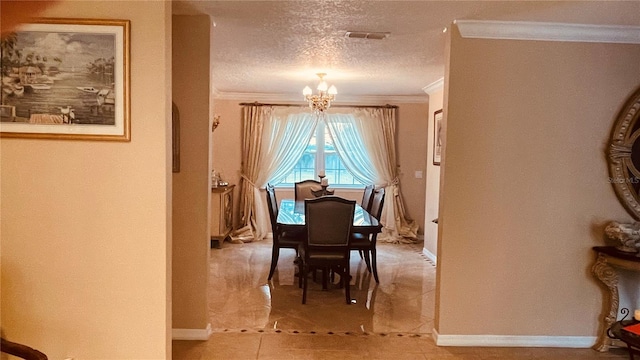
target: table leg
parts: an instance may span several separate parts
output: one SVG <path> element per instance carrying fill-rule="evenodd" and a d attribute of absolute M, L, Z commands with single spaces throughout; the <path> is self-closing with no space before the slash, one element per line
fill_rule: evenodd
<path fill-rule="evenodd" d="M 377 269 L 377 252 L 376 248 L 377 242 L 377 237 L 378 233 L 373 233 L 371 240 L 373 245 L 371 251 L 371 266 L 376 283 L 379 283 L 379 279 Z"/>
<path fill-rule="evenodd" d="M 602 314 L 603 318 L 602 328 L 599 331 L 598 339 L 596 343 L 592 348 L 597 351 L 604 352 L 608 350 L 612 343 L 612 339 L 607 336 L 607 331 L 617 319 L 617 316 L 619 304 L 618 281 L 618 274 L 607 262 L 606 255 L 599 253 L 596 261 L 592 268 L 592 272 L 596 278 L 602 282 L 606 287 L 609 294 L 609 298 L 603 300 L 608 307 L 602 307 L 606 310 L 608 309 L 608 313 Z"/>

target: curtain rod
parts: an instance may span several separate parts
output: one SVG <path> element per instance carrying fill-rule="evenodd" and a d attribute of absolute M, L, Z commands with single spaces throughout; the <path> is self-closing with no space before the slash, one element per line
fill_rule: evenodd
<path fill-rule="evenodd" d="M 331 108 L 336 107 L 347 108 L 349 107 L 354 108 L 393 108 L 397 109 L 399 107 L 396 105 L 385 104 L 387 105 L 373 105 L 369 106 L 363 105 L 332 105 Z M 301 104 L 270 104 L 254 102 L 255 103 L 241 103 L 238 105 L 245 106 L 272 106 L 291 107 L 295 107 L 297 106 L 302 107 L 307 105 Z"/>

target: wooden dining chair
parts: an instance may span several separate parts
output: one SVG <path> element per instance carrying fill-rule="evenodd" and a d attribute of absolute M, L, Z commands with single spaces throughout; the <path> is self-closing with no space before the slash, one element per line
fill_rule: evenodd
<path fill-rule="evenodd" d="M 306 234 L 303 232 L 299 232 L 283 231 L 281 227 L 277 224 L 278 208 L 277 200 L 275 192 L 275 188 L 271 185 L 267 183 L 266 190 L 266 196 L 272 230 L 273 238 L 271 262 L 268 280 L 271 280 L 278 262 L 280 250 L 282 248 L 287 248 L 294 249 L 298 256 L 298 249 Z"/>
<path fill-rule="evenodd" d="M 0 352 L 11 355 L 22 359 L 29 360 L 47 360 L 48 358 L 45 354 L 37 350 L 25 345 L 9 341 L 3 338 L 0 338 Z"/>
<path fill-rule="evenodd" d="M 370 209 L 372 198 L 373 192 L 374 194 L 375 185 L 371 184 L 364 187 L 363 196 L 361 202 L 361 207 L 367 211 L 371 210 Z"/>
<path fill-rule="evenodd" d="M 352 233 L 350 241 L 350 250 L 358 250 L 360 254 L 364 259 L 368 269 L 374 276 L 375 282 L 379 284 L 379 280 L 377 271 L 376 248 L 376 242 L 377 236 L 373 236 L 372 234 Z M 381 188 L 374 191 L 371 201 L 370 209 L 368 212 L 379 221 L 381 216 L 382 210 L 384 205 L 385 189 Z"/>
<path fill-rule="evenodd" d="M 296 201 L 303 201 L 306 199 L 312 199 L 317 197 L 313 192 L 314 191 L 322 190 L 321 184 L 319 181 L 308 179 L 310 180 L 305 180 L 298 182 L 294 184 L 294 192 Z"/>
<path fill-rule="evenodd" d="M 340 280 L 344 286 L 347 305 L 351 303 L 350 292 L 350 270 L 349 266 L 350 254 L 349 243 L 351 230 L 353 222 L 356 201 L 344 199 L 336 196 L 326 196 L 315 199 L 305 200 L 305 221 L 307 229 L 307 236 L 300 251 L 299 274 L 302 280 L 303 289 L 302 304 L 306 303 L 309 271 L 317 269 L 331 269 L 336 273 L 340 274 Z"/>

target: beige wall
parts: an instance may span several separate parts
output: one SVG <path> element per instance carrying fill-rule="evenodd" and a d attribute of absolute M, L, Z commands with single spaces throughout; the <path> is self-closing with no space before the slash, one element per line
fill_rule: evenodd
<path fill-rule="evenodd" d="M 170 332 L 171 315 L 170 302 L 171 199 L 170 134 L 171 65 L 170 52 L 170 2 L 121 2 L 116 6 L 110 1 L 72 2 L 61 3 L 42 14 L 47 17 L 120 19 L 131 19 L 131 142 L 6 139 L 0 141 L 0 177 L 2 186 L 0 198 L 1 243 L 2 331 L 4 337 L 37 348 L 53 359 L 72 357 L 79 359 L 168 359 L 171 353 Z"/>
<path fill-rule="evenodd" d="M 237 227 L 240 222 L 238 214 L 239 212 L 239 193 L 241 161 L 241 107 L 238 105 L 241 101 L 221 100 L 217 99 L 213 101 L 215 114 L 220 116 L 220 124 L 213 133 L 212 142 L 212 168 L 220 172 L 224 181 L 237 185 L 234 191 L 234 227 Z"/>
<path fill-rule="evenodd" d="M 415 220 L 420 227 L 420 234 L 424 223 L 425 175 L 426 168 L 427 146 L 425 134 L 427 130 L 428 110 L 427 102 L 411 104 L 407 103 L 399 103 L 398 116 L 397 137 L 399 163 L 401 167 L 400 181 L 406 210 L 409 217 Z M 251 98 L 244 101 L 224 100 L 218 99 L 214 101 L 215 113 L 221 115 L 221 124 L 216 130 L 213 137 L 213 168 L 222 171 L 225 179 L 235 184 L 239 184 L 240 175 L 241 147 L 241 102 L 254 102 Z M 361 200 L 361 192 L 342 191 L 335 195 Z M 423 171 L 423 178 L 418 179 L 414 177 L 415 171 Z M 237 214 L 238 206 L 236 206 L 236 225 L 240 219 Z M 287 196 L 287 192 L 282 192 L 282 196 Z M 239 199 L 236 192 L 236 204 Z"/>
<path fill-rule="evenodd" d="M 397 141 L 398 163 L 400 167 L 400 184 L 404 202 L 408 217 L 414 220 L 419 227 L 419 234 L 423 234 L 425 214 L 425 198 L 427 163 L 427 142 L 425 136 L 427 132 L 429 115 L 429 106 L 426 102 L 416 104 L 400 103 L 398 110 Z M 415 171 L 422 171 L 422 178 L 416 178 Z"/>
<path fill-rule="evenodd" d="M 177 105 L 180 115 L 180 155 L 181 165 L 180 172 L 173 174 L 173 329 L 206 329 L 208 322 L 207 290 L 208 272 L 208 259 L 210 239 L 210 197 L 209 144 L 211 131 L 209 125 L 209 80 L 210 20 L 208 16 L 173 16 L 173 102 Z"/>
<path fill-rule="evenodd" d="M 426 134 L 427 142 L 426 177 L 424 231 L 424 248 L 427 252 L 429 257 L 433 258 L 437 256 L 437 247 L 438 225 L 432 221 L 439 217 L 440 175 L 440 166 L 433 163 L 434 135 L 434 115 L 435 111 L 441 110 L 443 105 L 443 91 L 442 87 L 429 93 L 428 129 Z"/>
<path fill-rule="evenodd" d="M 609 183 L 604 151 L 613 122 L 624 101 L 640 83 L 640 45 L 558 42 L 463 39 L 453 26 L 449 70 L 445 78 L 447 84 L 445 170 L 440 207 L 440 226 L 436 328 L 440 334 L 545 335 L 550 336 L 596 336 L 603 292 L 589 272 L 595 258 L 590 247 L 604 244 L 602 237 L 603 224 L 613 219 L 629 222 L 630 218 L 619 203 Z"/>

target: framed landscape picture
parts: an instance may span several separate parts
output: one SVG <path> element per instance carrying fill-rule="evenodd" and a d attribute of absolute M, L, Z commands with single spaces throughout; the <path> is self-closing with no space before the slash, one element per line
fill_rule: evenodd
<path fill-rule="evenodd" d="M 3 38 L 1 44 L 0 136 L 7 137 L 89 140 L 130 141 L 130 22 L 125 20 L 69 19 L 42 19 L 33 23 L 25 24 Z"/>
<path fill-rule="evenodd" d="M 434 113 L 434 125 L 433 160 L 433 165 L 440 165 L 441 161 L 442 149 L 442 135 L 441 137 L 442 129 L 442 115 L 443 117 L 442 108 Z"/>

